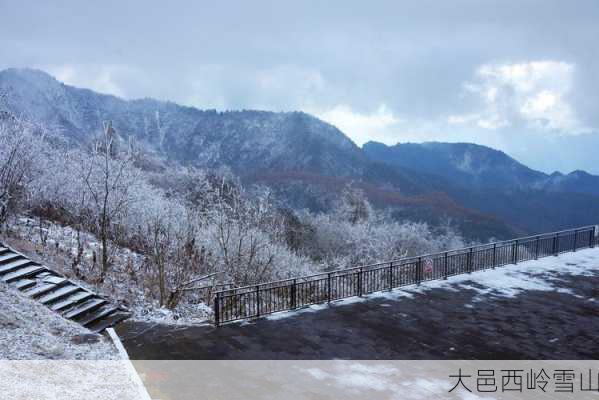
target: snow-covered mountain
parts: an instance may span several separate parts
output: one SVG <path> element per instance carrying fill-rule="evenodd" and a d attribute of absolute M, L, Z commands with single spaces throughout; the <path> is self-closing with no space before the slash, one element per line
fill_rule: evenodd
<path fill-rule="evenodd" d="M 48 127 L 60 130 L 73 140 L 84 141 L 100 131 L 103 121 L 111 119 L 118 135 L 125 140 L 132 138 L 144 144 L 145 148 L 166 159 L 199 167 L 212 168 L 226 165 L 242 177 L 285 172 L 298 172 L 329 176 L 362 178 L 399 189 L 406 194 L 420 194 L 431 191 L 432 182 L 422 183 L 411 174 L 371 162 L 359 147 L 335 127 L 303 112 L 232 111 L 220 112 L 181 106 L 174 103 L 145 99 L 128 101 L 63 84 L 42 71 L 26 69 L 10 69 L 0 72 L 0 89 L 8 92 L 9 107 L 15 112 L 24 114 Z"/>
<path fill-rule="evenodd" d="M 499 216 L 504 220 L 529 232 L 558 229 L 569 226 L 591 224 L 599 221 L 599 177 L 579 170 L 566 175 L 557 172 L 550 175 L 532 169 L 518 162 L 503 152 L 484 146 L 468 143 L 408 143 L 389 146 L 375 142 L 368 142 L 363 147 L 364 152 L 371 158 L 399 168 L 409 168 L 442 177 L 451 183 L 446 191 L 462 205 L 493 215 Z"/>
<path fill-rule="evenodd" d="M 485 146 L 468 143 L 448 143 L 436 142 L 414 143 L 402 143 L 392 146 L 376 142 L 368 142 L 362 147 L 368 157 L 391 165 L 418 170 L 443 177 L 466 188 L 473 188 L 478 190 L 533 189 L 547 190 L 553 192 L 569 192 L 599 195 L 599 176 L 595 176 L 582 171 L 575 171 L 569 174 L 563 174 L 556 172 L 550 175 L 530 168 L 517 161 L 503 152 Z"/>
<path fill-rule="evenodd" d="M 363 189 L 375 205 L 390 208 L 397 217 L 436 223 L 449 218 L 471 237 L 506 237 L 521 233 L 583 224 L 599 218 L 596 198 L 579 197 L 579 211 L 571 212 L 568 204 L 556 204 L 547 189 L 556 191 L 565 186 L 561 183 L 530 185 L 542 181 L 543 175 L 516 162 L 503 153 L 476 145 L 464 144 L 454 148 L 444 144 L 411 145 L 404 150 L 373 144 L 361 149 L 337 128 L 308 114 L 300 112 L 236 111 L 222 112 L 198 109 L 150 99 L 126 100 L 63 84 L 42 71 L 27 69 L 8 69 L 0 72 L 0 92 L 6 92 L 7 105 L 13 111 L 54 130 L 59 130 L 75 142 L 86 142 L 101 130 L 103 120 L 111 120 L 118 136 L 125 142 L 133 140 L 166 165 L 173 163 L 208 168 L 227 166 L 245 181 L 269 185 L 290 207 L 300 208 L 325 209 L 346 183 L 352 182 Z M 512 211 L 513 206 L 524 200 L 521 195 L 501 193 L 503 204 L 497 204 L 492 187 L 541 192 L 540 202 L 551 206 L 549 214 L 536 211 L 536 207 L 526 206 L 522 212 L 529 214 L 524 219 Z M 564 177 L 556 177 L 546 181 L 556 182 Z M 556 218 L 563 213 L 568 218 Z"/>
<path fill-rule="evenodd" d="M 545 174 L 531 169 L 522 164 L 500 151 L 484 146 L 468 143 L 442 143 L 438 142 L 412 143 L 403 143 L 391 146 L 375 142 L 368 142 L 363 147 L 365 152 L 370 158 L 379 160 L 386 163 L 406 168 L 418 169 L 431 174 L 442 176 L 466 187 L 485 189 L 492 188 L 511 188 L 515 187 L 526 188 L 545 178 Z"/>
<path fill-rule="evenodd" d="M 590 174 L 584 171 L 577 170 L 567 174 L 563 174 L 559 172 L 555 172 L 547 177 L 539 183 L 539 186 L 547 190 L 564 192 L 587 193 L 597 195 L 599 196 L 599 176 Z"/>
<path fill-rule="evenodd" d="M 41 71 L 9 69 L 0 73 L 0 87 L 8 90 L 13 111 L 25 112 L 29 117 L 48 126 L 56 127 L 72 138 L 83 140 L 100 129 L 104 120 L 112 120 L 117 133 L 122 137 L 134 137 L 152 149 L 172 158 L 200 166 L 214 166 L 226 164 L 238 172 L 246 171 L 247 164 L 251 164 L 255 170 L 276 168 L 308 170 L 329 173 L 350 175 L 363 173 L 365 158 L 360 149 L 335 127 L 304 113 L 278 113 L 254 111 L 237 111 L 227 112 L 205 111 L 150 99 L 127 101 L 112 96 L 98 94 L 89 90 L 76 88 L 63 84 Z"/>

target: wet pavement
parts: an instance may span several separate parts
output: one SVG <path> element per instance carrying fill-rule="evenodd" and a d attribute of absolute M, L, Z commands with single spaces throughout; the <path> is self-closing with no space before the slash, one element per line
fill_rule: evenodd
<path fill-rule="evenodd" d="M 476 282 L 476 274 L 471 275 L 471 280 L 432 289 L 425 291 L 407 289 L 408 294 L 401 296 L 372 296 L 364 301 L 336 304 L 314 311 L 296 312 L 282 318 L 257 320 L 249 323 L 233 323 L 217 328 L 210 326 L 177 327 L 134 322 L 119 325 L 118 332 L 132 359 L 388 359 L 599 359 L 599 257 L 590 257 L 589 270 L 594 270 L 585 276 L 562 273 L 551 278 L 560 285 L 551 290 L 527 290 L 511 297 L 491 293 L 481 294 L 482 285 Z"/>

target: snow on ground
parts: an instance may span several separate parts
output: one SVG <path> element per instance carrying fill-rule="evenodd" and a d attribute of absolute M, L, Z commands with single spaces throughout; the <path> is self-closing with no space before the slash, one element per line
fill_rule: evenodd
<path fill-rule="evenodd" d="M 26 360 L 13 361 L 0 360 L 0 391 L 2 399 L 21 400 L 124 400 L 150 400 L 149 396 L 137 382 L 138 376 L 129 368 L 133 368 L 128 360 Z"/>
<path fill-rule="evenodd" d="M 152 299 L 148 288 L 144 287 L 142 275 L 146 273 L 143 266 L 143 256 L 127 248 L 111 245 L 113 265 L 103 284 L 95 283 L 91 278 L 97 274 L 101 248 L 96 236 L 87 232 L 81 232 L 80 237 L 83 247 L 83 259 L 79 268 L 83 278 L 78 280 L 72 265 L 77 255 L 77 232 L 73 228 L 44 220 L 41 232 L 38 221 L 27 217 L 19 217 L 11 227 L 11 237 L 1 239 L 33 259 L 39 261 L 92 291 L 108 297 L 125 306 L 132 312 L 132 320 L 179 325 L 205 323 L 212 313 L 212 309 L 202 302 L 193 304 L 181 302 L 173 311 L 159 306 L 158 301 Z M 94 253 L 97 260 L 94 267 Z M 45 236 L 45 244 L 41 241 Z"/>
<path fill-rule="evenodd" d="M 424 282 L 420 285 L 413 285 L 387 292 L 379 292 L 361 297 L 353 297 L 334 302 L 335 306 L 349 305 L 375 298 L 385 298 L 391 300 L 397 300 L 403 297 L 412 298 L 415 293 L 425 293 L 430 290 L 439 288 L 448 290 L 457 291 L 464 289 L 475 290 L 478 294 L 472 302 L 480 301 L 485 297 L 514 297 L 528 290 L 547 291 L 554 291 L 572 294 L 568 289 L 559 288 L 564 275 L 585 276 L 592 276 L 599 268 L 599 247 L 591 249 L 580 250 L 574 253 L 566 253 L 556 257 L 551 256 L 537 260 L 522 262 L 516 265 L 510 265 L 456 276 L 443 280 Z M 318 304 L 303 309 L 272 314 L 266 318 L 272 320 L 277 320 L 308 312 L 314 312 L 327 308 L 327 304 Z M 473 307 L 470 303 L 465 307 Z"/>
<path fill-rule="evenodd" d="M 29 298 L 17 290 L 5 284 L 0 282 L 0 359 L 19 360 L 54 359 L 115 360 L 119 358 L 116 348 L 109 339 L 101 335 L 95 334 L 75 323 L 65 319 L 45 306 Z"/>

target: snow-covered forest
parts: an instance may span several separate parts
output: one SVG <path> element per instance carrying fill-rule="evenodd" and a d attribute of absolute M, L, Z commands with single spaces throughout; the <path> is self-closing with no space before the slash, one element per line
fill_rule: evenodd
<path fill-rule="evenodd" d="M 210 313 L 207 303 L 212 292 L 220 287 L 239 286 L 294 276 L 348 267 L 463 246 L 463 238 L 448 225 L 434 228 L 422 223 L 393 221 L 383 210 L 374 209 L 360 190 L 350 184 L 345 188 L 332 211 L 325 214 L 283 208 L 267 188 L 258 186 L 246 187 L 227 169 L 206 171 L 174 164 L 156 163 L 155 156 L 135 142 L 121 140 L 109 121 L 97 129 L 99 133 L 86 143 L 73 143 L 60 134 L 0 108 L 0 228 L 4 237 L 12 237 L 32 243 L 42 257 L 54 258 L 64 274 L 88 284 L 131 307 L 138 317 L 159 314 L 202 318 Z"/>

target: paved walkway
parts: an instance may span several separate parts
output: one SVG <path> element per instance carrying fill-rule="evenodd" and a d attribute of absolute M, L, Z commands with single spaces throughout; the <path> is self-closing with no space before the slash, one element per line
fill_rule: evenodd
<path fill-rule="evenodd" d="M 119 333 L 132 359 L 531 359 L 599 359 L 599 262 L 599 248 L 561 256 L 474 274 L 382 295 L 297 312 L 280 314 L 250 323 L 235 323 L 216 328 L 210 326 L 178 327 L 129 322 L 120 326 Z"/>

